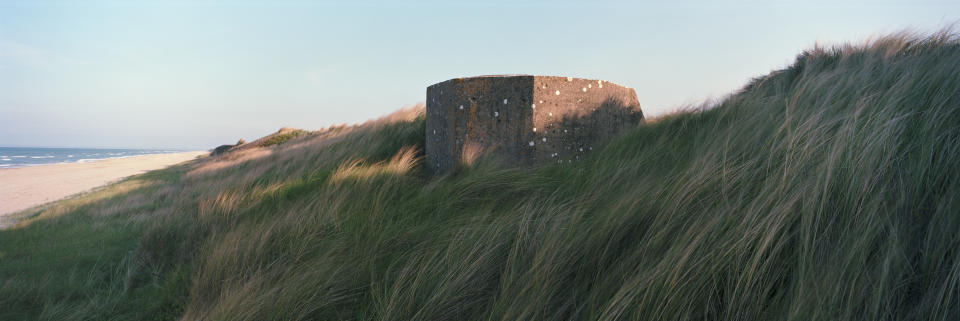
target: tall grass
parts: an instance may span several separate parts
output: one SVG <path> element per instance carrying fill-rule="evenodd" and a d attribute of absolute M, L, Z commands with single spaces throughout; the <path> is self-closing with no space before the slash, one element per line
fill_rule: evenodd
<path fill-rule="evenodd" d="M 136 177 L 143 187 L 75 205 L 57 215 L 41 214 L 31 222 L 0 234 L 0 317 L 225 320 L 301 319 L 419 320 L 960 320 L 960 87 L 960 40 L 947 31 L 928 36 L 900 33 L 862 44 L 807 50 L 790 67 L 751 81 L 744 89 L 711 108 L 669 115 L 629 132 L 575 165 L 509 168 L 479 157 L 445 176 L 429 177 L 418 162 L 424 135 L 422 109 L 409 110 L 359 126 L 337 128 L 268 148 L 247 149 L 168 170 L 161 178 Z M 69 266 L 83 254 L 63 253 L 66 243 L 100 240 L 105 255 Z M 39 262 L 27 253 L 60 253 Z M 123 231 L 108 238 L 97 227 Z"/>

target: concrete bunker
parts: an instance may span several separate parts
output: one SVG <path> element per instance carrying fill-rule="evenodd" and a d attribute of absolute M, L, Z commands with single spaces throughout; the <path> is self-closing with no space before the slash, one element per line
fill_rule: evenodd
<path fill-rule="evenodd" d="M 465 157 L 478 153 L 495 157 L 506 163 L 522 165 L 575 162 L 591 151 L 595 145 L 609 139 L 618 132 L 644 122 L 635 90 L 601 80 L 566 77 L 519 75 L 500 75 L 450 79 L 427 87 L 425 163 L 434 173 L 441 173 L 450 170 Z"/>

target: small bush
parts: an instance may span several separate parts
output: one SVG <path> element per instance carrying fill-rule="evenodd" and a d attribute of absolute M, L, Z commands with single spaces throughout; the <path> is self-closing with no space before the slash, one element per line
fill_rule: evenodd
<path fill-rule="evenodd" d="M 265 147 L 282 144 L 294 138 L 305 136 L 311 132 L 305 130 L 297 129 L 272 135 L 260 144 L 263 147 Z"/>

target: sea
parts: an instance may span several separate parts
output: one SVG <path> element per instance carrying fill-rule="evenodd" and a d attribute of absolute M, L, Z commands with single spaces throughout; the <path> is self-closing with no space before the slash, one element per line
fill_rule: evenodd
<path fill-rule="evenodd" d="M 82 148 L 44 148 L 22 147 L 0 147 L 0 169 L 62 163 L 81 163 L 113 158 L 120 158 L 152 154 L 175 153 L 184 152 L 180 150 L 150 149 L 104 149 Z"/>

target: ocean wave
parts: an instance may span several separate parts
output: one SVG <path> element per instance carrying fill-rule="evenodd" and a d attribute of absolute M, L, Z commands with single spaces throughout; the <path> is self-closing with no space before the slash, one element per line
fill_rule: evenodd
<path fill-rule="evenodd" d="M 147 155 L 165 154 L 172 151 L 158 150 L 119 150 L 107 151 L 88 150 L 68 151 L 66 154 L 61 151 L 50 151 L 40 148 L 38 152 L 30 151 L 22 153 L 18 151 L 14 152 L 3 151 L 4 155 L 0 155 L 0 162 L 3 168 L 14 168 L 38 166 L 43 166 L 55 164 L 76 163 L 87 163 L 110 159 L 116 159 L 142 156 Z"/>

